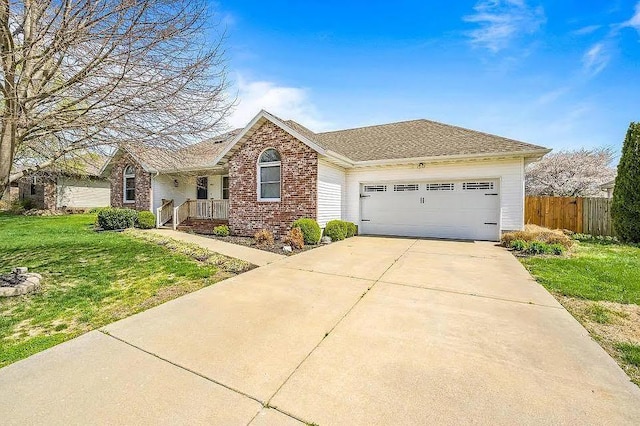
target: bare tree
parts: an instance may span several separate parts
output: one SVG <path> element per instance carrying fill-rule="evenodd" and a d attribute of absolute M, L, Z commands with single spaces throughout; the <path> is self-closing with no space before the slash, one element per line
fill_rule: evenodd
<path fill-rule="evenodd" d="M 526 191 L 527 195 L 567 196 L 592 196 L 599 195 L 601 191 L 599 186 L 613 179 L 616 173 L 612 165 L 615 153 L 609 148 L 598 148 L 590 150 L 584 149 L 572 151 L 561 151 L 547 155 L 541 160 L 528 166 L 526 171 L 525 180 Z"/>
<path fill-rule="evenodd" d="M 44 170 L 55 165 L 73 163 L 73 157 L 124 144 L 145 144 L 172 148 L 208 138 L 220 131 L 231 104 L 226 97 L 226 73 L 222 43 L 224 36 L 206 25 L 212 20 L 204 0 L 5 0 L 0 4 L 0 112 L 2 119 L 0 134 L 0 198 L 10 183 L 26 175 Z"/>

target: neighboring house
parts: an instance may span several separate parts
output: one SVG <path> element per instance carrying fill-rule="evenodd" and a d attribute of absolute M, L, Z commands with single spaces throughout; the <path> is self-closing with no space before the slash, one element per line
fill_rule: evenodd
<path fill-rule="evenodd" d="M 112 184 L 111 206 L 127 206 L 156 213 L 159 225 L 205 224 L 211 229 L 214 223 L 228 223 L 233 234 L 250 236 L 260 229 L 268 229 L 281 236 L 288 230 L 295 218 L 314 217 L 322 227 L 331 219 L 342 219 L 357 223 L 361 234 L 374 234 L 488 240 L 498 240 L 501 232 L 522 229 L 524 225 L 524 167 L 551 151 L 542 147 L 488 134 L 426 120 L 417 120 L 329 132 L 315 133 L 292 120 L 284 121 L 262 110 L 245 128 L 236 130 L 218 138 L 178 150 L 129 148 L 121 148 L 106 165 L 102 175 L 110 176 Z"/>
<path fill-rule="evenodd" d="M 0 210 L 5 209 L 9 209 L 12 203 L 19 198 L 19 189 L 18 182 L 11 182 L 10 186 L 6 189 L 4 194 L 0 202 Z"/>
<path fill-rule="evenodd" d="M 599 187 L 602 191 L 606 191 L 607 195 L 607 198 L 612 198 L 615 185 L 615 179 L 611 181 L 601 185 Z"/>
<path fill-rule="evenodd" d="M 18 199 L 23 200 L 30 200 L 34 208 L 50 210 L 84 210 L 92 208 L 110 206 L 110 180 L 101 177 L 100 173 L 105 161 L 101 159 L 99 160 L 83 162 L 76 172 L 64 171 L 49 171 L 18 179 Z"/>

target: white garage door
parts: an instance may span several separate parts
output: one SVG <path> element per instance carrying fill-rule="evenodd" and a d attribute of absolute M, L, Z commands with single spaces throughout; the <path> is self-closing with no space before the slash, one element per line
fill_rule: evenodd
<path fill-rule="evenodd" d="M 499 221 L 500 211 L 499 182 L 495 180 L 465 180 L 461 181 L 374 183 L 361 185 L 361 224 L 360 233 L 369 234 L 483 240 L 497 240 L 499 236 Z"/>

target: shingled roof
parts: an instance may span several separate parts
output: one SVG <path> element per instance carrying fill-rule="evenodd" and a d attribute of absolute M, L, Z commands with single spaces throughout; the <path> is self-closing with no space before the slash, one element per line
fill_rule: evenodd
<path fill-rule="evenodd" d="M 544 147 L 486 133 L 423 119 L 320 133 L 315 133 L 295 121 L 289 120 L 284 122 L 306 137 L 328 150 L 335 152 L 356 162 L 361 161 L 472 155 L 545 151 Z"/>
<path fill-rule="evenodd" d="M 171 149 L 160 147 L 152 147 L 141 145 L 132 145 L 124 148 L 146 167 L 155 171 L 164 171 L 194 169 L 205 168 L 212 165 L 218 156 L 231 141 L 242 129 L 235 129 L 211 139 L 177 149 Z"/>
<path fill-rule="evenodd" d="M 283 120 L 263 110 L 243 129 L 236 129 L 209 140 L 175 150 L 137 145 L 125 149 L 149 170 L 166 172 L 177 171 L 193 171 L 209 168 L 226 161 L 235 149 L 267 119 L 281 127 L 324 155 L 332 157 L 341 163 L 354 165 L 371 161 L 391 161 L 407 159 L 435 159 L 451 157 L 466 157 L 514 155 L 529 157 L 539 157 L 550 151 L 544 147 L 486 133 L 424 119 L 415 120 L 326 132 L 317 133 L 292 120 Z"/>

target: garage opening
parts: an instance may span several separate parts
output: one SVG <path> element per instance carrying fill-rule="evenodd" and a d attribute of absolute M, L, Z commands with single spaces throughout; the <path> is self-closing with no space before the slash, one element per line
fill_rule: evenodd
<path fill-rule="evenodd" d="M 360 233 L 365 234 L 481 240 L 495 241 L 499 239 L 500 202 L 499 181 L 488 179 L 469 179 L 452 181 L 378 182 L 362 184 L 360 193 L 361 207 L 361 224 Z"/>

